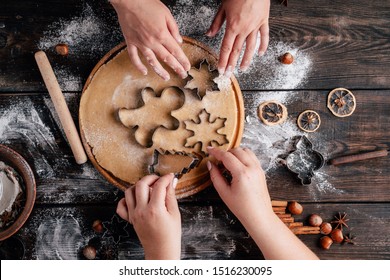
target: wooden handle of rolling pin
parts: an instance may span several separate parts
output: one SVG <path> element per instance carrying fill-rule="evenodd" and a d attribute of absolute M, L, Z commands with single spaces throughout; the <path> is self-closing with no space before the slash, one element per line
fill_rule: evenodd
<path fill-rule="evenodd" d="M 82 164 L 87 161 L 87 157 L 82 145 L 79 135 L 74 123 L 68 107 L 59 85 L 49 61 L 46 55 L 43 51 L 39 51 L 35 53 L 35 59 L 38 65 L 39 69 L 52 100 L 54 104 L 55 109 L 59 117 L 62 126 L 65 132 L 68 141 L 76 161 L 78 164 Z"/>
<path fill-rule="evenodd" d="M 380 150 L 376 151 L 364 153 L 353 155 L 344 156 L 340 157 L 330 160 L 330 164 L 333 165 L 338 165 L 346 163 L 350 163 L 363 160 L 375 158 L 379 157 L 383 157 L 388 155 L 388 150 Z"/>

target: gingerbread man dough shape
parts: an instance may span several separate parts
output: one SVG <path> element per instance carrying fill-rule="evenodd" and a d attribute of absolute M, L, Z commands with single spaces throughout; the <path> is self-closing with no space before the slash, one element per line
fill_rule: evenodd
<path fill-rule="evenodd" d="M 152 138 L 156 129 L 161 126 L 171 130 L 179 128 L 179 121 L 171 115 L 171 112 L 183 106 L 184 102 L 184 93 L 178 87 L 170 87 L 166 88 L 162 91 L 161 96 L 157 96 L 153 89 L 148 86 L 141 91 L 141 96 L 143 103 L 140 107 L 132 109 L 127 109 L 125 108 L 119 109 L 118 113 L 119 119 L 123 125 L 129 128 L 135 128 L 135 138 L 138 143 L 145 147 L 150 147 L 153 145 Z"/>

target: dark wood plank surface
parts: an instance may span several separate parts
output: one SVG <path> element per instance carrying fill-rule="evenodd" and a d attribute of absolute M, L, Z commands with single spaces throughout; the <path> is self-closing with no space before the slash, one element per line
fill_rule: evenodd
<path fill-rule="evenodd" d="M 272 2 L 270 22 L 271 45 L 279 41 L 289 44 L 308 55 L 314 64 L 305 82 L 299 86 L 303 89 L 329 89 L 341 86 L 353 89 L 378 89 L 389 88 L 388 81 L 390 77 L 389 39 L 390 27 L 390 2 L 378 0 L 370 1 L 291 1 L 286 9 L 275 0 Z M 73 0 L 64 2 L 47 0 L 45 1 L 25 1 L 21 2 L 9 1 L 4 2 L 0 11 L 0 22 L 3 26 L 0 30 L 0 70 L 2 74 L 0 81 L 1 91 L 46 91 L 33 60 L 33 53 L 38 50 L 43 35 L 52 34 L 54 38 L 62 38 L 57 34 L 64 26 L 60 23 L 69 22 L 76 18 L 92 19 L 92 23 L 100 25 L 94 36 L 83 41 L 83 49 L 75 40 L 70 46 L 71 55 L 65 59 L 55 55 L 52 48 L 49 48 L 49 57 L 58 73 L 64 74 L 64 68 L 68 75 L 79 77 L 81 81 L 76 89 L 63 84 L 63 91 L 79 90 L 99 58 L 122 40 L 120 30 L 115 17 L 115 13 L 106 1 L 93 0 L 89 1 L 81 1 Z M 209 40 L 204 36 L 207 26 L 204 22 L 212 22 L 212 18 L 202 18 L 202 14 L 194 6 L 173 4 L 174 1 L 168 1 L 169 6 L 174 12 L 182 30 L 186 31 L 183 35 L 191 36 L 216 48 L 220 45 L 218 40 Z M 257 78 L 265 74 L 266 65 L 259 58 L 259 63 L 250 71 L 239 76 L 240 85 L 245 90 L 268 89 L 280 89 L 278 88 L 268 88 L 268 84 Z M 205 11 L 216 12 L 218 1 L 199 1 L 198 7 L 206 7 Z M 203 22 L 198 22 L 197 17 L 201 17 Z M 184 20 L 193 20 L 193 25 Z"/>
<path fill-rule="evenodd" d="M 292 136 L 304 134 L 294 124 L 299 113 L 307 109 L 317 110 L 323 123 L 318 131 L 307 135 L 316 150 L 322 153 L 327 160 L 336 156 L 389 148 L 390 114 L 390 1 L 313 1 L 290 1 L 287 8 L 272 0 L 270 24 L 271 44 L 267 57 L 258 59 L 249 72 L 236 74 L 244 94 L 246 119 L 242 144 L 255 150 L 266 171 L 272 199 L 297 200 L 303 203 L 305 212 L 295 220 L 304 221 L 310 213 L 318 213 L 326 220 L 330 220 L 338 211 L 348 213 L 353 234 L 357 236 L 357 245 L 335 245 L 328 251 L 321 250 L 318 244 L 319 234 L 299 237 L 323 259 L 390 259 L 390 243 L 388 239 L 390 204 L 390 170 L 388 157 L 337 166 L 326 165 L 315 175 L 312 186 L 303 186 L 281 163 L 270 167 L 271 152 L 283 159 L 288 152 Z M 37 196 L 36 205 L 27 223 L 15 236 L 0 244 L 0 259 L 83 258 L 81 250 L 88 242 L 98 248 L 98 258 L 119 259 L 143 259 L 143 252 L 132 228 L 115 216 L 115 204 L 124 195 L 104 179 L 89 162 L 81 166 L 75 163 L 32 55 L 45 43 L 52 44 L 62 31 L 74 25 L 71 21 L 82 22 L 97 30 L 79 34 L 65 59 L 55 54 L 51 46 L 46 49 L 57 75 L 74 119 L 77 124 L 79 101 L 83 84 L 93 67 L 104 54 L 122 40 L 114 11 L 107 2 L 102 0 L 66 1 L 22 1 L 1 2 L 0 7 L 0 143 L 8 145 L 23 155 L 31 166 L 37 179 Z M 262 259 L 261 253 L 240 224 L 222 203 L 212 186 L 199 193 L 180 201 L 183 225 L 182 257 L 186 259 Z M 209 41 L 203 34 L 210 18 L 201 23 L 193 16 L 199 8 L 205 14 L 214 14 L 219 1 L 199 1 L 198 8 L 186 1 L 165 1 L 172 11 L 185 35 L 193 37 L 214 48 L 218 48 L 220 37 Z M 326 107 L 326 98 L 329 91 L 336 87 L 345 87 L 353 90 L 357 100 L 357 109 L 350 118 L 336 118 Z M 269 99 L 281 99 L 288 109 L 289 117 L 285 126 L 268 129 L 256 117 L 258 104 Z M 296 75 L 279 69 L 276 60 L 277 53 L 290 48 L 298 50 Z M 92 231 L 91 223 L 97 219 L 104 221 L 104 233 L 98 234 Z M 53 244 L 53 229 L 61 230 L 59 234 L 64 237 L 59 244 Z M 54 255 L 56 245 L 61 255 Z M 285 81 L 280 81 L 286 72 Z"/>
<path fill-rule="evenodd" d="M 97 259 L 144 259 L 143 250 L 132 227 L 116 216 L 114 206 L 80 206 L 76 208 L 71 206 L 52 207 L 48 208 L 35 207 L 32 215 L 27 224 L 21 229 L 19 233 L 2 243 L 0 247 L 0 257 L 7 256 L 15 259 L 19 258 L 30 259 L 83 259 L 82 248 L 88 244 L 94 246 L 97 250 Z M 217 204 L 200 206 L 188 205 L 181 205 L 183 235 L 182 240 L 182 259 L 263 259 L 262 254 L 241 225 L 225 206 Z M 299 235 L 305 244 L 319 255 L 320 259 L 390 259 L 387 225 L 390 221 L 390 208 L 388 204 L 331 204 L 303 204 L 305 210 L 303 214 L 294 218 L 307 224 L 306 218 L 308 213 L 317 213 L 329 222 L 338 211 L 348 212 L 350 229 L 345 230 L 355 236 L 356 244 L 333 244 L 329 251 L 319 249 L 319 240 L 322 235 Z M 97 219 L 101 219 L 103 227 L 102 233 L 96 233 L 92 228 L 92 224 Z M 13 251 L 6 250 L 14 247 Z"/>

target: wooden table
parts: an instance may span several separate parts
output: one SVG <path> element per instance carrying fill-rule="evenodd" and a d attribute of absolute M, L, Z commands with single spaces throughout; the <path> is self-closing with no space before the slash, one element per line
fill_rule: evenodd
<path fill-rule="evenodd" d="M 91 244 L 98 249 L 97 259 L 143 259 L 143 250 L 132 227 L 120 219 L 115 213 L 116 203 L 124 194 L 108 183 L 89 162 L 81 166 L 76 164 L 62 132 L 33 56 L 39 48 L 45 49 L 54 67 L 74 119 L 77 123 L 79 101 L 83 84 L 94 66 L 105 53 L 123 40 L 113 8 L 105 0 L 66 1 L 50 0 L 3 1 L 0 5 L 0 143 L 5 144 L 22 154 L 34 170 L 37 182 L 37 197 L 35 206 L 29 220 L 17 234 L 0 244 L 1 259 L 18 259 L 83 258 L 81 252 L 84 245 Z M 243 92 L 247 117 L 243 143 L 254 149 L 261 160 L 267 151 L 256 145 L 256 130 L 263 126 L 255 115 L 260 100 L 283 95 L 292 97 L 287 103 L 290 126 L 299 132 L 294 126 L 298 114 L 307 109 L 317 110 L 323 120 L 319 131 L 307 135 L 316 149 L 329 159 L 339 155 L 389 148 L 390 114 L 390 1 L 335 1 L 291 0 L 286 8 L 276 0 L 271 2 L 270 31 L 271 46 L 267 57 L 275 56 L 279 49 L 290 48 L 298 50 L 301 59 L 307 59 L 297 77 L 285 77 L 286 82 L 299 80 L 299 83 L 276 83 L 273 79 L 285 79 L 279 71 L 265 80 L 264 74 L 278 63 L 257 64 L 247 73 L 239 74 L 238 79 Z M 297 200 L 304 205 L 304 214 L 295 216 L 295 220 L 305 222 L 310 213 L 318 213 L 328 222 L 339 212 L 346 212 L 350 220 L 348 229 L 356 236 L 356 244 L 333 245 L 327 252 L 319 247 L 319 235 L 300 235 L 301 240 L 323 259 L 390 259 L 389 225 L 390 221 L 390 162 L 388 157 L 337 166 L 326 165 L 321 169 L 316 182 L 309 186 L 304 186 L 283 166 L 277 166 L 267 173 L 269 189 L 273 200 Z M 220 199 L 212 186 L 203 191 L 180 201 L 183 225 L 182 259 L 257 259 L 263 256 L 245 230 Z M 205 25 L 193 20 L 216 11 L 217 4 L 213 1 L 199 1 L 197 10 L 186 1 L 168 1 L 168 6 L 173 10 L 183 34 L 217 46 L 216 41 L 208 41 L 203 35 Z M 352 90 L 357 100 L 357 110 L 348 118 L 336 118 L 326 107 L 326 98 L 329 91 L 337 86 Z M 51 47 L 57 38 L 58 44 L 67 39 L 71 51 L 67 57 L 58 56 Z M 103 222 L 103 233 L 95 233 L 91 224 L 98 219 Z M 200 11 L 199 17 L 192 11 Z"/>

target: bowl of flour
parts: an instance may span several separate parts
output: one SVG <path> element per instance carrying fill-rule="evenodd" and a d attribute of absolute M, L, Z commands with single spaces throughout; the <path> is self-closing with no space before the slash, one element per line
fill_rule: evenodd
<path fill-rule="evenodd" d="M 34 175 L 30 167 L 24 158 L 18 153 L 12 149 L 4 145 L 0 145 L 0 241 L 7 239 L 18 231 L 24 224 L 28 218 L 34 206 L 36 195 L 36 185 Z"/>

